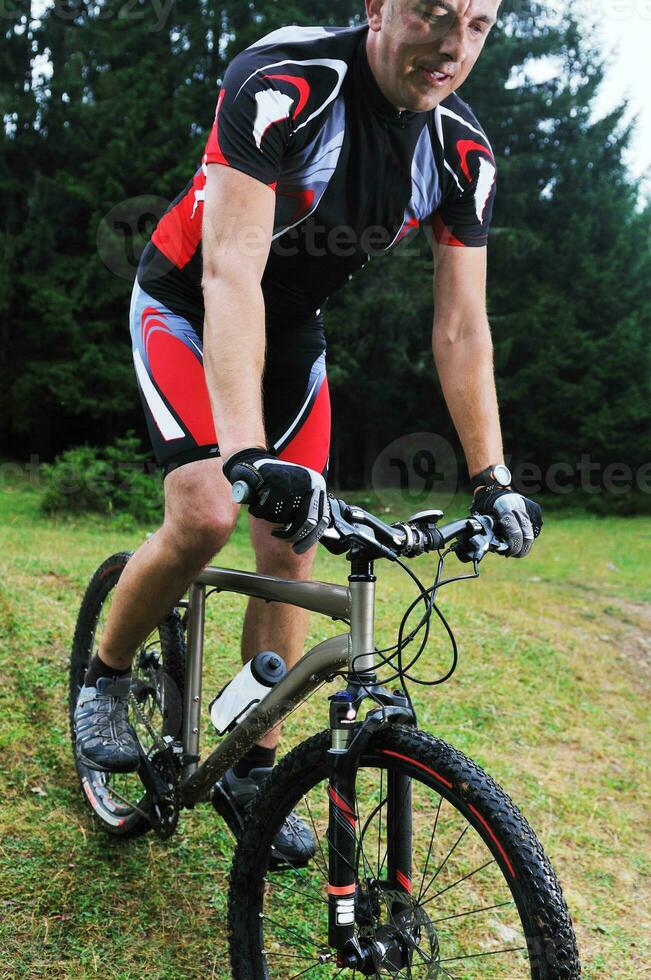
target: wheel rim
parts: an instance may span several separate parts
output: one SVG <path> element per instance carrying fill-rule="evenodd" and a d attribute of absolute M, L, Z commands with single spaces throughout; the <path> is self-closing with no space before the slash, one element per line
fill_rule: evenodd
<path fill-rule="evenodd" d="M 404 915 L 397 922 L 386 886 L 371 900 L 370 880 L 381 881 L 386 871 L 386 792 L 388 771 L 408 773 L 400 763 L 378 758 L 359 769 L 357 814 L 358 842 L 357 876 L 359 893 L 356 933 L 361 942 L 399 929 L 412 936 L 408 965 L 397 966 L 385 963 L 372 976 L 469 980 L 483 978 L 516 980 L 532 977 L 525 933 L 513 896 L 497 859 L 470 820 L 428 781 L 413 778 L 413 891 Z M 318 845 L 316 856 L 307 868 L 293 868 L 266 874 L 261 902 L 260 945 L 270 980 L 335 976 L 363 976 L 359 969 L 337 967 L 335 953 L 327 947 L 327 861 L 326 834 L 328 815 L 326 775 L 323 771 L 315 776 L 312 787 L 290 803 L 316 836 Z M 278 823 L 269 826 L 269 835 L 278 830 Z M 368 908 L 375 906 L 370 925 Z M 267 836 L 260 846 L 269 846 Z"/>

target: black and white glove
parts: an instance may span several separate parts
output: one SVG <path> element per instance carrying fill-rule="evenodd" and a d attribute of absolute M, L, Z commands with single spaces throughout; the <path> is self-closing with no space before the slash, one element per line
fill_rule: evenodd
<path fill-rule="evenodd" d="M 539 535 L 543 526 L 542 510 L 537 503 L 512 490 L 501 488 L 483 487 L 477 491 L 470 509 L 472 513 L 491 516 L 497 523 L 497 530 L 505 536 L 509 549 L 505 555 L 520 558 L 526 557 L 530 551 L 534 541 Z"/>
<path fill-rule="evenodd" d="M 272 536 L 292 542 L 295 553 L 303 553 L 316 544 L 330 524 L 330 510 L 325 480 L 320 474 L 306 467 L 279 460 L 272 452 L 257 448 L 240 450 L 223 463 L 223 472 L 232 485 L 242 480 L 253 490 L 249 507 L 251 515 L 285 527 L 273 530 Z"/>

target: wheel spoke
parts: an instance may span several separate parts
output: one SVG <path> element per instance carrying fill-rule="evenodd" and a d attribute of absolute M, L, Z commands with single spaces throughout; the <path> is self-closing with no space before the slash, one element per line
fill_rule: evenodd
<path fill-rule="evenodd" d="M 290 891 L 300 895 L 304 898 L 308 898 L 310 901 L 323 904 L 327 906 L 329 905 L 327 899 L 317 895 L 317 893 L 312 891 L 312 889 L 307 889 L 316 897 L 312 897 L 306 894 L 304 889 L 293 887 L 277 880 L 270 881 L 266 879 L 267 881 L 272 887 Z M 298 874 L 298 869 L 294 869 Z"/>
<path fill-rule="evenodd" d="M 373 869 L 370 863 L 366 857 L 363 845 L 363 839 L 360 839 L 358 850 L 358 853 L 362 855 L 362 860 L 370 874 L 369 877 L 373 877 L 372 873 Z M 389 920 L 397 927 L 391 908 L 386 898 L 384 891 L 380 888 L 380 892 L 384 903 Z M 361 825 L 357 795 L 355 800 L 358 825 Z M 377 877 L 379 880 L 379 871 Z"/>
<path fill-rule="evenodd" d="M 304 866 L 298 866 L 285 856 L 284 861 L 286 862 L 287 868 L 293 872 L 295 876 L 299 878 L 303 885 L 305 890 L 313 895 L 316 901 L 322 901 L 322 896 L 315 886 L 307 879 L 307 875 L 303 873 L 306 870 Z M 269 884 L 276 884 L 276 880 L 269 880 L 268 873 L 264 880 Z M 315 866 L 323 876 L 318 864 L 315 861 Z"/>
<path fill-rule="evenodd" d="M 426 904 L 422 900 L 447 863 L 450 858 L 461 842 L 469 829 L 469 825 L 466 825 L 454 844 L 447 854 L 421 895 L 420 905 Z"/>
<path fill-rule="evenodd" d="M 150 816 L 137 805 L 133 803 L 119 793 L 112 784 L 108 789 L 111 795 L 116 797 L 128 807 L 136 812 L 148 821 L 150 821 Z"/>
<path fill-rule="evenodd" d="M 309 946 L 314 944 L 314 938 L 304 936 L 299 930 L 294 927 L 279 922 L 265 913 L 262 918 L 276 926 L 283 931 L 298 938 L 298 939 L 309 947 Z M 312 954 L 307 953 L 308 956 Z"/>
<path fill-rule="evenodd" d="M 272 957 L 277 957 L 283 959 L 283 960 L 290 959 L 310 960 L 312 963 L 313 959 L 312 954 L 308 954 L 288 953 L 280 951 L 265 950 L 265 955 L 267 958 Z"/>
<path fill-rule="evenodd" d="M 321 838 L 317 830 L 309 802 L 309 798 L 307 794 L 304 798 L 306 806 L 314 834 L 323 862 L 323 869 L 321 872 L 326 882 L 328 882 L 329 876 L 327 872 L 328 864 L 322 845 Z M 317 868 L 321 869 L 315 861 Z"/>
<path fill-rule="evenodd" d="M 508 953 L 526 951 L 526 947 L 515 947 L 489 951 L 480 953 L 468 954 L 460 956 L 448 958 L 441 960 L 441 963 L 460 962 L 458 961 L 498 955 L 502 955 Z"/>
<path fill-rule="evenodd" d="M 366 818 L 362 827 L 361 817 L 358 808 L 357 815 L 358 825 L 361 829 L 359 833 L 359 839 L 362 840 L 366 836 L 367 830 L 373 818 L 379 813 L 386 802 L 386 798 L 384 798 L 376 805 Z M 378 848 L 377 867 L 378 869 L 377 876 L 379 876 L 380 853 L 380 847 L 378 842 Z M 369 860 L 368 863 L 370 869 L 372 866 Z"/>
<path fill-rule="evenodd" d="M 417 903 L 419 903 L 422 896 L 423 888 L 428 869 L 435 836 L 438 824 L 439 817 L 443 799 L 440 795 L 436 813 L 424 868 L 417 898 Z"/>
<path fill-rule="evenodd" d="M 455 980 L 457 979 L 439 963 L 437 965 L 438 969 L 442 971 L 450 980 Z"/>
<path fill-rule="evenodd" d="M 308 967 L 300 972 L 289 977 L 288 980 L 298 980 L 298 978 L 303 976 L 309 971 L 313 969 L 314 965 L 319 965 L 319 963 L 308 965 Z"/>
<path fill-rule="evenodd" d="M 473 909 L 431 920 L 433 925 L 435 924 L 481 913 L 506 907 L 512 907 L 514 903 L 513 900 L 477 909 Z"/>
<path fill-rule="evenodd" d="M 453 883 L 447 886 L 428 899 L 424 902 L 419 903 L 421 907 L 433 901 L 441 895 L 449 891 L 453 888 L 477 874 L 486 868 L 495 863 L 495 859 L 493 858 L 487 862 L 466 875 L 458 879 Z"/>

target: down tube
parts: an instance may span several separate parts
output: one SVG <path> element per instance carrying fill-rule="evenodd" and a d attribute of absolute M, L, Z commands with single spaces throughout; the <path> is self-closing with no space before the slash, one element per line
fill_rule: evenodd
<path fill-rule="evenodd" d="M 315 647 L 300 660 L 233 732 L 224 738 L 211 754 L 181 785 L 182 804 L 187 806 L 207 799 L 215 781 L 272 728 L 304 700 L 332 674 L 346 667 L 350 656 L 350 634 L 343 635 L 325 640 Z"/>

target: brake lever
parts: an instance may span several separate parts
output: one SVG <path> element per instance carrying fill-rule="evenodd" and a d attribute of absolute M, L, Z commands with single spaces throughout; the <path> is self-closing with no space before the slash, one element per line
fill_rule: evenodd
<path fill-rule="evenodd" d="M 492 518 L 486 515 L 473 514 L 469 522 L 470 527 L 475 533 L 470 537 L 460 539 L 452 548 L 461 562 L 478 564 L 489 551 L 498 554 L 505 554 L 508 550 L 508 544 L 500 540 L 494 532 L 495 523 Z"/>
<path fill-rule="evenodd" d="M 379 542 L 374 534 L 368 532 L 364 526 L 348 520 L 343 516 L 341 502 L 336 498 L 329 496 L 332 523 L 330 528 L 338 532 L 342 541 L 346 540 L 347 550 L 350 544 L 356 543 L 375 551 L 380 555 L 392 561 L 396 561 L 397 555 Z M 350 513 L 354 515 L 354 508 L 348 507 Z"/>
<path fill-rule="evenodd" d="M 506 554 L 509 550 L 509 544 L 495 534 L 496 521 L 487 515 L 475 515 L 475 518 L 483 524 L 486 529 L 489 539 L 488 550 L 497 554 Z"/>

